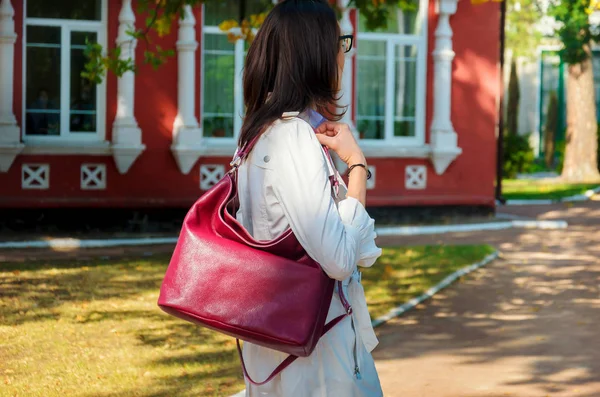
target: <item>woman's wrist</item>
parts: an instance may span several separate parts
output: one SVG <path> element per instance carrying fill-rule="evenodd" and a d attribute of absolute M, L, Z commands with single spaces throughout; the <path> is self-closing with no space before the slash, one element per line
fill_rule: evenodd
<path fill-rule="evenodd" d="M 348 159 L 347 165 L 348 167 L 352 166 L 356 164 L 364 164 L 366 167 L 366 160 L 365 156 L 361 153 L 353 156 Z"/>

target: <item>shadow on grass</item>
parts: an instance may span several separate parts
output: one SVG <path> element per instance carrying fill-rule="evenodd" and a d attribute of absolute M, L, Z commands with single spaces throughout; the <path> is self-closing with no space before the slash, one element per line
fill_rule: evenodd
<path fill-rule="evenodd" d="M 7 303 L 0 307 L 0 316 L 10 324 L 35 327 L 37 321 L 51 319 L 64 320 L 84 333 L 84 338 L 94 340 L 94 327 L 103 328 L 105 334 L 114 325 L 120 334 L 129 336 L 126 346 L 114 348 L 132 349 L 130 354 L 144 352 L 143 363 L 137 363 L 139 370 L 153 372 L 152 376 L 144 379 L 140 390 L 139 380 L 110 387 L 89 389 L 87 397 L 143 396 L 225 396 L 235 392 L 244 383 L 233 340 L 210 330 L 186 322 L 163 313 L 155 304 L 168 259 L 164 257 L 128 260 L 109 260 L 90 262 L 31 263 L 14 265 L 0 265 L 1 300 Z M 390 307 L 423 290 L 455 269 L 479 260 L 490 251 L 490 247 L 415 247 L 407 250 L 387 250 L 377 265 L 365 271 L 364 283 L 371 300 L 375 301 L 375 310 L 387 311 Z M 115 338 L 106 343 L 119 342 L 119 338 Z M 138 350 L 137 343 L 147 348 Z"/>
<path fill-rule="evenodd" d="M 114 259 L 101 261 L 31 262 L 24 264 L 0 263 L 0 302 L 5 301 L 5 305 L 0 305 L 0 317 L 3 322 L 15 325 L 59 317 L 59 313 L 54 310 L 64 305 L 86 304 L 93 301 L 116 299 L 126 299 L 140 294 L 158 291 L 168 264 L 168 257 L 145 259 Z M 112 316 L 127 316 L 122 310 L 108 311 L 101 310 L 86 321 L 96 321 Z"/>

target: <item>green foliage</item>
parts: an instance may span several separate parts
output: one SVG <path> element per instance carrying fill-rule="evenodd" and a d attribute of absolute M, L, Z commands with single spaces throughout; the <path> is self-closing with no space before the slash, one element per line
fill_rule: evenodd
<path fill-rule="evenodd" d="M 557 31 L 563 46 L 561 50 L 561 55 L 564 61 L 570 65 L 581 63 L 589 57 L 589 53 L 587 50 L 592 41 L 599 41 L 600 35 L 597 31 L 597 27 L 590 24 L 589 12 L 591 5 L 591 0 L 561 0 L 550 4 L 549 15 L 553 16 L 561 25 Z"/>
<path fill-rule="evenodd" d="M 535 158 L 531 166 L 528 170 L 528 173 L 534 174 L 533 173 L 547 172 L 551 172 L 556 171 L 552 168 L 548 167 L 545 163 L 543 159 Z"/>
<path fill-rule="evenodd" d="M 85 64 L 84 69 L 81 73 L 81 76 L 96 84 L 100 84 L 105 76 L 107 70 L 111 70 L 119 76 L 128 71 L 134 71 L 135 73 L 136 68 L 132 59 L 120 59 L 121 49 L 118 47 L 111 49 L 108 55 L 103 55 L 103 50 L 101 45 L 97 43 L 91 43 L 86 38 L 86 47 L 83 54 L 88 58 L 88 62 Z"/>
<path fill-rule="evenodd" d="M 511 63 L 510 78 L 508 88 L 508 96 L 506 124 L 506 129 L 509 134 L 518 134 L 518 118 L 520 94 L 519 82 L 516 63 L 514 57 Z"/>
<path fill-rule="evenodd" d="M 176 52 L 172 49 L 163 50 L 160 46 L 156 45 L 156 51 L 145 50 L 144 55 L 144 63 L 151 65 L 155 70 L 164 63 L 166 62 L 168 57 L 173 57 Z"/>
<path fill-rule="evenodd" d="M 506 48 L 512 51 L 513 57 L 523 57 L 532 58 L 537 54 L 535 50 L 541 42 L 542 34 L 536 27 L 542 16 L 542 12 L 539 6 L 539 0 L 507 0 L 506 27 L 505 32 L 506 44 Z"/>
<path fill-rule="evenodd" d="M 365 25 L 367 29 L 373 31 L 379 28 L 387 28 L 387 23 L 389 19 L 390 13 L 398 8 L 405 11 L 417 11 L 419 2 L 417 0 L 351 0 L 349 5 L 356 7 L 365 19 Z"/>
<path fill-rule="evenodd" d="M 504 137 L 503 164 L 503 174 L 505 178 L 515 178 L 518 173 L 526 173 L 530 171 L 534 161 L 534 154 L 529 142 L 529 135 L 505 134 Z"/>

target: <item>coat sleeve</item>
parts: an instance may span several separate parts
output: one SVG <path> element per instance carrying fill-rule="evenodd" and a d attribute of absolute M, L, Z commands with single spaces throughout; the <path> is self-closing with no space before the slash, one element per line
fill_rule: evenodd
<path fill-rule="evenodd" d="M 274 160 L 271 170 L 274 195 L 280 204 L 292 230 L 300 243 L 310 256 L 319 263 L 330 277 L 339 280 L 345 279 L 353 273 L 357 265 L 370 266 L 382 252 L 375 245 L 374 223 L 358 200 L 349 197 L 341 201 L 337 207 L 332 195 L 332 189 L 325 155 L 310 125 L 299 119 L 279 123 L 270 134 L 269 152 L 273 154 Z"/>

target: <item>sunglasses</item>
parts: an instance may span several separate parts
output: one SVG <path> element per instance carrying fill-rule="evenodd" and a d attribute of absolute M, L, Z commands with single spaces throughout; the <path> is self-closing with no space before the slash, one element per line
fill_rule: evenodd
<path fill-rule="evenodd" d="M 341 40 L 341 45 L 344 52 L 345 53 L 347 53 L 352 49 L 354 36 L 352 35 L 344 35 L 339 37 L 340 42 Z"/>

